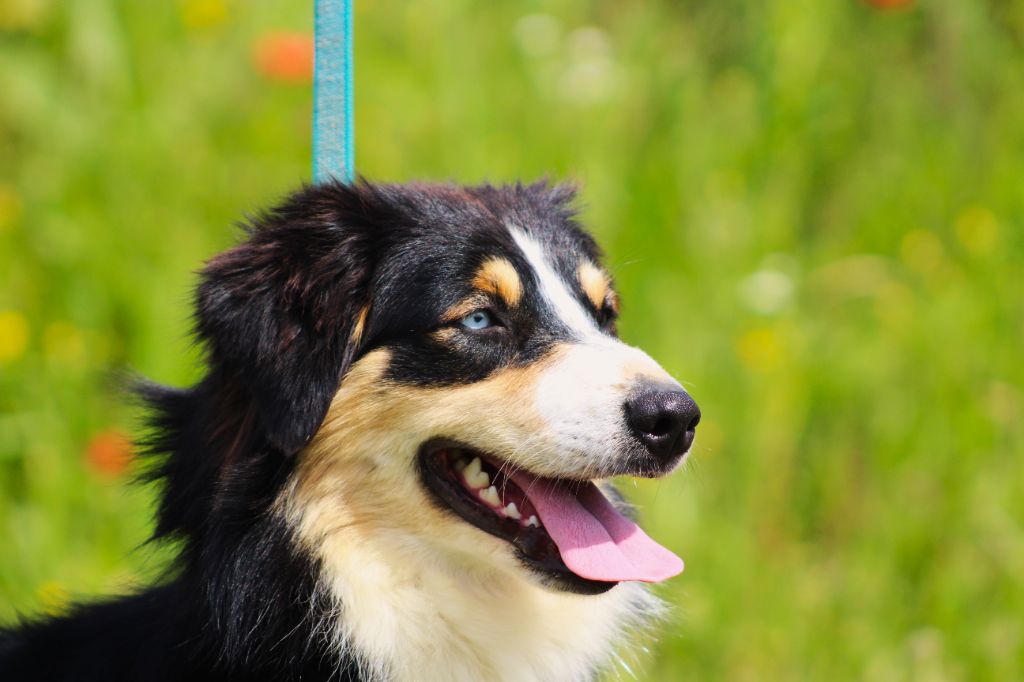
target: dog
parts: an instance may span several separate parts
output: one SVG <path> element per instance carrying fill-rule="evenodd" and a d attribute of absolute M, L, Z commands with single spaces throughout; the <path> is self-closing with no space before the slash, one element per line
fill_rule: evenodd
<path fill-rule="evenodd" d="M 675 469 L 691 449 L 701 412 L 690 395 L 649 356 L 617 339 L 619 300 L 595 242 L 575 218 L 575 189 L 545 182 L 504 186 L 392 185 L 362 181 L 304 187 L 275 209 L 248 220 L 244 242 L 207 262 L 196 290 L 195 332 L 206 351 L 207 374 L 194 387 L 181 390 L 144 384 L 139 388 L 152 416 L 143 447 L 150 477 L 162 485 L 154 538 L 180 547 L 176 563 L 159 584 L 137 594 L 77 607 L 59 617 L 22 623 L 0 634 L 0 680 L 19 680 L 303 680 L 547 680 L 593 680 L 621 651 L 629 636 L 660 611 L 645 585 L 680 573 L 682 561 L 645 535 L 607 479 L 618 475 L 657 477 Z"/>

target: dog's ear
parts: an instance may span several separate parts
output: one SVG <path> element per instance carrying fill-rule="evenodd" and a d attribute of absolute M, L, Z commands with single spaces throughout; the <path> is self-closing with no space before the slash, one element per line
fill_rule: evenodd
<path fill-rule="evenodd" d="M 360 332 L 368 304 L 378 244 L 389 220 L 387 199 L 371 185 L 362 182 L 354 186 L 331 183 L 301 190 L 280 206 L 250 222 L 247 241 L 210 260 L 202 271 L 196 298 L 196 325 L 198 337 L 206 344 L 212 364 L 238 383 L 247 395 L 270 442 L 281 451 L 291 455 L 306 445 L 319 427 L 342 378 L 358 350 Z"/>

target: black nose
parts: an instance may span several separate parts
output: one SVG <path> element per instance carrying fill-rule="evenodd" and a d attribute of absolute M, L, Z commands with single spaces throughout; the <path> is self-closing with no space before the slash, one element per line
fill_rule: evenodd
<path fill-rule="evenodd" d="M 700 419 L 700 411 L 694 400 L 684 391 L 674 387 L 670 389 L 660 388 L 645 388 L 635 393 L 626 401 L 625 410 L 628 424 L 634 434 L 661 463 L 668 463 L 685 453 L 691 445 L 695 436 L 695 429 Z"/>

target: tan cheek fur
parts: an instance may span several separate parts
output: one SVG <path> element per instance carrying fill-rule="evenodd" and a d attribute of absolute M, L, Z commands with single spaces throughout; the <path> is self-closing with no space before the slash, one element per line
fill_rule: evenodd
<path fill-rule="evenodd" d="M 363 662 L 369 677 L 382 680 L 585 680 L 610 656 L 626 630 L 657 604 L 639 585 L 623 584 L 603 595 L 585 597 L 547 590 L 535 584 L 517 564 L 508 543 L 486 535 L 430 502 L 414 467 L 418 445 L 431 436 L 470 437 L 474 445 L 508 452 L 544 429 L 540 418 L 524 408 L 523 395 L 532 389 L 546 364 L 504 372 L 487 381 L 457 388 L 427 389 L 400 386 L 381 380 L 390 358 L 386 351 L 376 351 L 359 360 L 345 379 L 315 440 L 301 456 L 296 476 L 281 502 L 301 541 L 322 562 L 324 579 L 342 611 L 333 636 L 339 647 L 352 649 Z"/>

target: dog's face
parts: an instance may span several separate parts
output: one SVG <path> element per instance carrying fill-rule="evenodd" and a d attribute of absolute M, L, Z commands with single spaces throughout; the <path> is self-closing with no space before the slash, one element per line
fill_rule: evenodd
<path fill-rule="evenodd" d="M 589 593 L 603 592 L 621 580 L 656 580 L 682 568 L 611 505 L 593 481 L 623 474 L 657 477 L 675 468 L 690 448 L 700 413 L 692 400 L 653 359 L 617 338 L 618 297 L 594 241 L 573 221 L 567 190 L 542 186 L 499 188 L 361 186 L 311 191 L 274 215 L 247 245 L 210 264 L 200 296 L 200 327 L 222 358 L 247 373 L 270 439 L 299 458 L 288 503 L 305 541 L 323 556 L 333 536 L 372 537 L 384 546 L 415 551 L 427 561 L 448 561 L 461 567 L 510 572 L 560 588 Z M 262 348 L 243 352 L 218 342 L 224 330 L 204 327 L 211 313 L 222 313 L 225 301 L 242 297 L 260 314 L 231 333 L 263 334 Z"/>

